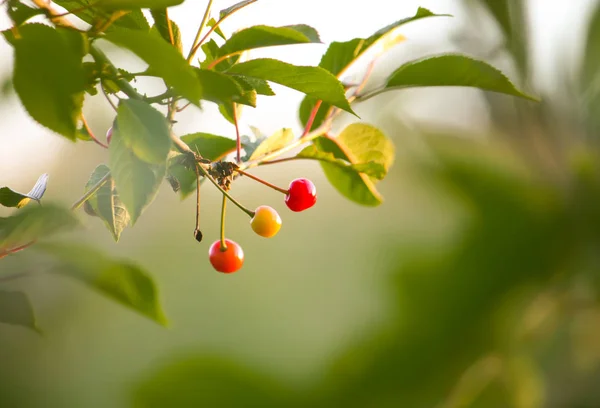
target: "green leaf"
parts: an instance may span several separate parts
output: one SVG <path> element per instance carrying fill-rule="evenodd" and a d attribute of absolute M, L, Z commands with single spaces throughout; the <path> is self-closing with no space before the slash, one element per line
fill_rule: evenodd
<path fill-rule="evenodd" d="M 219 26 L 217 26 L 214 30 L 214 32 L 218 35 L 224 40 L 226 40 L 226 37 Z M 213 18 L 211 18 L 207 23 L 207 27 L 208 25 L 211 29 L 212 28 L 217 24 L 217 21 Z"/>
<path fill-rule="evenodd" d="M 86 86 L 85 75 L 81 56 L 72 51 L 68 35 L 65 30 L 60 32 L 48 26 L 40 24 L 26 24 L 19 29 L 20 38 L 14 38 L 10 31 L 3 32 L 6 39 L 14 46 L 15 52 L 13 79 L 14 87 L 22 102 L 24 107 L 33 119 L 50 129 L 72 140 L 76 140 L 77 122 L 80 115 L 83 102 L 83 93 Z"/>
<path fill-rule="evenodd" d="M 97 0 L 55 0 L 54 3 L 64 8 L 69 12 L 75 15 L 88 24 L 94 25 L 100 21 L 107 21 L 112 17 L 109 11 L 103 10 L 96 6 Z M 148 31 L 150 28 L 146 19 L 141 10 L 132 10 L 122 15 L 111 24 L 106 31 L 109 32 L 120 27 L 123 28 L 135 29 Z"/>
<path fill-rule="evenodd" d="M 154 27 L 165 41 L 171 45 L 171 38 L 169 28 L 169 20 L 166 9 L 156 9 L 150 11 L 155 23 Z M 173 45 L 181 54 L 183 49 L 182 45 L 181 34 L 178 26 L 175 22 L 171 20 L 170 22 L 171 30 L 173 37 Z"/>
<path fill-rule="evenodd" d="M 8 187 L 4 187 L 0 188 L 0 205 L 7 207 L 12 207 L 21 208 L 27 204 L 32 200 L 39 202 L 45 193 L 49 176 L 48 174 L 42 174 L 38 179 L 33 188 L 26 194 L 16 192 Z"/>
<path fill-rule="evenodd" d="M 79 281 L 87 285 L 114 300 L 163 325 L 167 325 L 167 321 L 160 302 L 158 290 L 152 278 L 139 266 L 128 261 L 113 259 L 94 249 L 80 244 L 41 244 L 34 247 L 47 253 L 58 261 L 54 271 Z"/>
<path fill-rule="evenodd" d="M 237 81 L 230 76 L 215 71 L 204 69 L 196 69 L 196 74 L 201 84 L 203 90 L 203 94 L 202 98 L 218 104 L 225 103 L 229 104 L 243 100 L 245 91 Z"/>
<path fill-rule="evenodd" d="M 111 142 L 109 145 L 109 168 L 120 198 L 128 212 L 130 216 L 132 225 L 134 225 L 137 220 L 147 206 L 153 201 L 157 194 L 161 183 L 165 175 L 166 169 L 166 162 L 161 164 L 150 164 L 139 159 L 127 145 L 119 127 L 115 122 Z"/>
<path fill-rule="evenodd" d="M 36 320 L 32 306 L 27 296 L 23 292 L 8 291 L 0 291 L 0 323 L 23 326 L 31 329 L 39 333 L 40 331 L 36 324 Z"/>
<path fill-rule="evenodd" d="M 283 128 L 267 138 L 263 141 L 258 146 L 252 153 L 249 158 L 249 160 L 255 160 L 260 158 L 274 151 L 286 146 L 294 140 L 294 135 L 291 129 L 287 128 Z"/>
<path fill-rule="evenodd" d="M 258 0 L 243 0 L 231 6 L 220 11 L 219 15 L 219 19 L 221 20 L 227 16 L 239 10 L 240 9 L 257 1 Z"/>
<path fill-rule="evenodd" d="M 169 127 L 165 118 L 162 114 L 148 104 L 139 100 L 125 99 L 120 102 L 117 114 L 116 123 L 119 129 L 119 133 L 126 146 L 140 159 L 148 163 L 156 164 L 160 164 L 165 162 L 172 145 Z"/>
<path fill-rule="evenodd" d="M 15 25 L 16 27 L 21 25 L 34 16 L 44 14 L 44 10 L 30 7 L 22 3 L 18 0 L 9 0 L 7 4 L 7 13 Z"/>
<path fill-rule="evenodd" d="M 335 42 L 331 43 L 320 61 L 319 66 L 327 70 L 339 78 L 345 72 L 348 67 L 369 49 L 379 41 L 385 39 L 392 31 L 405 24 L 425 18 L 431 17 L 448 16 L 435 14 L 424 8 L 419 8 L 417 12 L 414 16 L 399 20 L 379 30 L 367 38 L 355 38 L 351 40 L 343 42 Z M 311 112 L 318 98 L 313 98 L 307 97 L 302 101 L 299 114 L 302 125 L 306 125 Z M 331 107 L 328 103 L 323 103 L 319 109 L 316 117 L 311 128 L 311 130 L 321 125 Z"/>
<path fill-rule="evenodd" d="M 185 0 L 103 0 L 98 3 L 98 7 L 108 10 L 134 10 L 143 8 L 156 9 L 161 9 L 170 7 L 175 6 L 181 4 Z"/>
<path fill-rule="evenodd" d="M 67 209 L 50 204 L 42 206 L 29 206 L 8 217 L 0 217 L 0 250 L 13 248 L 19 245 L 26 244 L 38 239 L 44 238 L 52 234 L 70 230 L 78 226 L 79 222 L 72 212 Z"/>
<path fill-rule="evenodd" d="M 122 231 L 129 225 L 130 217 L 116 190 L 114 181 L 112 177 L 91 197 L 86 202 L 89 206 L 92 213 L 101 218 L 113 236 L 114 240 L 118 242 Z M 101 164 L 94 171 L 91 175 L 85 187 L 86 192 L 96 185 L 99 181 L 109 173 L 110 169 L 105 165 Z"/>
<path fill-rule="evenodd" d="M 211 63 L 215 60 L 217 56 L 219 51 L 219 47 L 215 41 L 211 39 L 203 44 L 201 47 L 202 50 L 205 55 L 205 60 L 200 63 L 200 67 L 204 69 L 204 68 L 208 68 Z"/>
<path fill-rule="evenodd" d="M 387 172 L 383 164 L 372 161 L 354 164 L 342 159 L 336 158 L 332 153 L 319 150 L 315 144 L 306 147 L 295 156 L 296 158 L 317 160 L 334 165 L 338 166 L 345 169 L 352 170 L 358 173 L 363 173 L 378 180 L 382 180 L 385 176 Z"/>
<path fill-rule="evenodd" d="M 386 173 L 394 162 L 394 147 L 391 141 L 378 129 L 370 125 L 362 123 L 355 123 L 346 127 L 338 137 L 332 139 L 323 137 L 316 139 L 313 143 L 320 152 L 331 154 L 334 158 L 354 164 L 374 163 L 381 165 Z M 332 163 L 320 162 L 326 176 L 333 186 L 343 195 L 356 203 L 368 206 L 377 206 L 384 200 L 375 187 L 376 178 L 370 177 L 366 174 L 357 172 L 355 168 L 347 168 Z"/>
<path fill-rule="evenodd" d="M 258 59 L 234 65 L 228 72 L 235 74 L 240 74 L 277 83 L 304 93 L 313 97 L 324 101 L 340 108 L 354 114 L 345 96 L 344 88 L 335 76 L 323 69 L 318 67 L 302 66 L 297 66 L 273 59 Z"/>
<path fill-rule="evenodd" d="M 534 101 L 539 101 L 535 97 L 528 95 L 517 89 L 503 73 L 486 63 L 463 55 L 448 54 L 425 58 L 404 64 L 390 75 L 383 90 L 375 91 L 373 95 L 384 90 L 414 87 L 445 86 L 454 86 L 473 87 L 481 89 L 520 97 Z"/>
<path fill-rule="evenodd" d="M 236 141 L 230 138 L 225 137 L 212 134 L 199 132 L 182 136 L 181 139 L 194 151 L 198 153 L 208 160 L 215 161 L 219 160 L 236 149 Z"/>
<path fill-rule="evenodd" d="M 128 49 L 137 55 L 149 65 L 149 70 L 158 76 L 164 79 L 167 84 L 172 87 L 180 94 L 193 104 L 198 105 L 202 94 L 202 90 L 193 68 L 189 66 L 181 54 L 169 44 L 168 44 L 159 36 L 151 32 L 147 32 L 124 29 L 119 29 L 107 34 L 104 38 L 115 44 Z"/>
<path fill-rule="evenodd" d="M 231 36 L 219 50 L 219 56 L 223 56 L 247 50 L 265 47 L 307 43 L 321 43 L 318 33 L 314 28 L 305 25 L 274 27 L 263 25 L 258 25 L 247 28 L 237 32 Z"/>

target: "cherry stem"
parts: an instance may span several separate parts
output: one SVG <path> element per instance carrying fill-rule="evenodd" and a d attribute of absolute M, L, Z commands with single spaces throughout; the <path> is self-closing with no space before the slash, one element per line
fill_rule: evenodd
<path fill-rule="evenodd" d="M 223 195 L 227 197 L 233 203 L 250 217 L 254 217 L 255 213 L 256 212 L 252 211 L 245 207 L 235 199 L 217 183 L 217 182 L 208 172 L 205 168 L 199 165 L 198 168 L 207 179 L 221 191 Z"/>
<path fill-rule="evenodd" d="M 221 213 L 220 237 L 220 250 L 223 252 L 227 250 L 227 246 L 225 240 L 225 217 L 226 211 L 227 197 L 224 193 L 223 195 Z"/>
<path fill-rule="evenodd" d="M 287 195 L 288 194 L 288 190 L 283 189 L 268 182 L 258 177 L 246 172 L 242 170 L 236 169 L 235 171 L 254 180 L 271 188 L 282 193 Z"/>
<path fill-rule="evenodd" d="M 205 39 L 204 38 L 198 42 L 202 32 L 203 28 L 204 28 L 210 14 L 211 9 L 213 0 L 209 0 L 202 19 L 198 29 L 196 35 L 189 53 L 187 59 L 188 63 L 190 63 L 196 53 L 198 49 Z"/>
<path fill-rule="evenodd" d="M 81 118 L 82 120 L 83 125 L 88 133 L 91 139 L 97 144 L 106 149 L 108 149 L 108 145 L 105 144 L 99 141 L 94 135 L 86 120 L 84 115 L 82 114 Z"/>
<path fill-rule="evenodd" d="M 236 134 L 236 160 L 238 164 L 241 163 L 241 139 L 240 135 L 239 128 L 237 113 L 237 107 L 235 103 L 232 104 L 233 108 L 233 116 Z"/>
<path fill-rule="evenodd" d="M 322 103 L 322 100 L 318 100 L 312 110 L 308 119 L 304 130 L 301 137 L 305 137 L 310 131 L 312 127 L 317 114 Z"/>
<path fill-rule="evenodd" d="M 201 181 L 200 173 L 198 169 L 198 168 L 197 164 L 195 167 L 195 171 L 197 180 L 196 191 L 196 215 L 195 234 L 197 234 L 200 230 L 200 189 L 201 185 L 200 181 Z"/>
<path fill-rule="evenodd" d="M 165 17 L 167 21 L 167 25 L 168 29 L 170 43 L 173 45 L 175 45 L 174 35 L 173 32 L 172 23 L 169 17 L 167 8 L 165 8 Z"/>

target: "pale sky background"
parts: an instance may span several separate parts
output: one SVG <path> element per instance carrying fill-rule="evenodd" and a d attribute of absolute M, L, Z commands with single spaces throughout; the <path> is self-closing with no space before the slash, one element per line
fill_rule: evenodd
<path fill-rule="evenodd" d="M 452 50 L 449 38 L 452 31 L 464 21 L 465 14 L 457 0 L 407 0 L 401 1 L 379 0 L 360 1 L 330 0 L 262 0 L 225 21 L 222 28 L 228 34 L 243 27 L 256 24 L 281 25 L 304 23 L 316 27 L 325 45 L 303 45 L 265 49 L 254 52 L 253 57 L 263 56 L 274 57 L 300 65 L 316 65 L 329 42 L 370 35 L 378 29 L 396 20 L 413 15 L 419 5 L 438 13 L 449 13 L 456 17 L 449 19 L 431 19 L 411 24 L 400 30 L 409 40 L 395 47 L 391 52 L 396 58 L 394 67 L 386 67 L 386 59 L 377 68 L 384 73 L 400 65 L 404 52 L 418 57 L 419 47 L 426 45 L 429 51 L 443 52 Z M 36 124 L 26 114 L 15 97 L 0 102 L 0 184 L 27 189 L 41 172 L 49 172 L 69 149 L 75 149 L 76 145 Z M 571 44 L 579 44 L 585 29 L 585 14 L 595 5 L 595 0 L 576 0 L 568 2 L 553 0 L 530 0 L 529 17 L 534 24 L 535 86 L 542 89 L 552 89 L 552 62 L 558 53 L 565 53 L 565 58 L 574 60 L 582 51 Z M 430 90 L 413 92 L 410 106 L 402 105 L 401 117 L 418 117 L 450 126 L 483 128 L 487 127 L 487 114 L 476 92 L 468 93 L 458 106 L 452 100 L 456 95 L 438 88 L 433 99 Z M 257 126 L 267 135 L 283 127 L 293 127 L 298 133 L 297 106 L 303 95 L 275 85 L 277 97 L 260 97 L 257 109 L 245 109 L 242 120 L 244 133 L 249 134 L 249 125 Z M 206 102 L 204 113 L 190 107 L 180 118 L 181 122 L 177 129 L 180 134 L 196 131 L 205 131 L 232 136 L 233 128 L 222 119 L 213 105 Z M 171 17 L 182 28 L 184 49 L 188 49 L 206 4 L 205 0 L 187 0 L 183 5 L 173 8 L 170 13 Z M 102 97 L 98 97 L 84 109 L 90 115 L 94 112 L 100 112 L 103 119 L 94 121 L 92 125 L 97 135 L 101 137 L 110 123 L 110 109 Z M 12 68 L 12 48 L 0 39 L 0 73 L 5 77 Z M 396 102 L 402 95 L 387 95 L 386 103 L 378 104 L 377 113 L 382 114 L 399 106 Z M 213 9 L 215 15 L 222 9 L 231 5 L 236 0 L 216 0 Z M 9 21 L 3 13 L 0 17 L 0 30 L 9 27 Z"/>

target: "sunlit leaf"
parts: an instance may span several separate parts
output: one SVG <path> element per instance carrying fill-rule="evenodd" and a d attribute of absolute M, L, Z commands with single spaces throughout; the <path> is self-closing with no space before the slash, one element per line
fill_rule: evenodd
<path fill-rule="evenodd" d="M 159 33 L 164 40 L 171 44 L 171 35 L 172 33 L 173 46 L 182 54 L 182 43 L 180 30 L 177 24 L 173 21 L 168 18 L 166 9 L 154 9 L 150 11 L 155 23 L 153 28 L 155 28 Z"/>
<path fill-rule="evenodd" d="M 277 131 L 272 135 L 262 141 L 250 155 L 249 160 L 255 160 L 260 158 L 274 151 L 286 146 L 293 141 L 294 135 L 291 129 L 287 128 L 284 128 Z"/>
<path fill-rule="evenodd" d="M 358 173 L 363 173 L 378 180 L 380 180 L 384 178 L 387 172 L 383 164 L 372 161 L 364 163 L 359 163 L 353 164 L 347 161 L 335 157 L 333 153 L 319 150 L 316 145 L 313 144 L 308 146 L 298 153 L 295 157 L 302 159 L 309 159 L 316 160 L 331 164 L 345 169 L 352 170 Z"/>
<path fill-rule="evenodd" d="M 345 128 L 337 138 L 327 138 L 323 137 L 315 139 L 314 144 L 319 151 L 340 160 L 353 164 L 375 163 L 380 165 L 386 173 L 394 161 L 394 147 L 391 141 L 378 129 L 370 125 L 361 123 L 354 123 Z M 347 168 L 333 163 L 321 162 L 322 167 L 330 183 L 343 195 L 356 203 L 368 206 L 377 206 L 384 200 L 376 189 L 375 184 L 377 177 L 370 177 L 366 174 L 358 172 L 352 167 Z"/>

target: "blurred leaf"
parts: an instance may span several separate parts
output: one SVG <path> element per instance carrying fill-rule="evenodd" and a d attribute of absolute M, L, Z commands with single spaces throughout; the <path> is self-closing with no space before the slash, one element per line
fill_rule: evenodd
<path fill-rule="evenodd" d="M 73 52 L 70 48 L 69 36 L 80 36 L 80 34 L 66 30 L 58 31 L 48 26 L 40 24 L 27 24 L 19 29 L 19 39 L 14 38 L 10 31 L 3 31 L 4 36 L 13 46 L 15 50 L 15 58 L 13 76 L 14 87 L 28 113 L 39 123 L 56 132 L 72 140 L 76 139 L 77 122 L 80 115 L 83 102 L 83 93 L 85 89 L 85 74 L 80 56 Z"/>
<path fill-rule="evenodd" d="M 104 0 L 98 4 L 98 7 L 108 10 L 134 10 L 143 8 L 154 9 L 160 9 L 175 6 L 181 4 L 185 0 Z"/>
<path fill-rule="evenodd" d="M 114 124 L 111 142 L 109 145 L 109 168 L 120 198 L 128 212 L 130 217 L 133 226 L 144 210 L 155 198 L 166 171 L 166 161 L 161 164 L 152 165 L 140 160 L 127 145 L 116 122 Z"/>
<path fill-rule="evenodd" d="M 122 29 L 118 29 L 106 34 L 105 39 L 115 44 L 128 49 L 134 53 L 148 64 L 152 73 L 162 78 L 168 85 L 172 87 L 180 94 L 193 104 L 198 105 L 202 94 L 202 90 L 192 67 L 188 65 L 186 61 L 178 51 L 168 44 L 159 36 L 150 32 L 145 32 L 136 30 Z"/>
<path fill-rule="evenodd" d="M 500 27 L 506 39 L 506 48 L 510 51 L 520 70 L 521 75 L 527 75 L 526 69 L 528 64 L 528 56 L 527 43 L 528 35 L 527 30 L 529 22 L 528 23 L 524 2 L 520 0 L 480 0 L 490 12 Z"/>
<path fill-rule="evenodd" d="M 222 19 L 229 15 L 246 6 L 257 1 L 258 0 L 243 0 L 231 6 L 220 11 L 219 16 L 220 19 Z"/>
<path fill-rule="evenodd" d="M 202 98 L 218 104 L 225 103 L 230 104 L 243 98 L 244 91 L 238 82 L 230 76 L 215 71 L 204 69 L 196 69 L 196 74 L 203 90 L 203 94 Z"/>
<path fill-rule="evenodd" d="M 430 57 L 406 63 L 399 68 L 390 75 L 383 90 L 389 90 L 401 88 L 439 86 L 456 86 L 473 87 L 481 89 L 520 97 L 534 101 L 539 101 L 535 97 L 528 95 L 517 89 L 503 73 L 484 62 L 466 56 L 449 54 Z M 374 95 L 382 90 L 373 92 Z"/>
<path fill-rule="evenodd" d="M 321 43 L 318 32 L 313 28 L 305 25 L 274 27 L 262 25 L 247 28 L 237 32 L 231 36 L 219 50 L 219 56 L 223 56 L 251 49 L 281 45 L 286 45 L 308 43 Z"/>
<path fill-rule="evenodd" d="M 161 37 L 167 41 L 167 43 L 171 44 L 171 39 L 169 29 L 169 23 L 166 9 L 155 9 L 151 10 L 151 14 L 154 20 L 155 24 L 154 26 L 161 36 Z M 181 34 L 178 26 L 175 22 L 171 20 L 170 23 L 173 36 L 173 45 L 181 54 L 183 49 L 182 45 Z"/>
<path fill-rule="evenodd" d="M 114 240 L 118 242 L 122 231 L 129 225 L 130 219 L 129 213 L 121 201 L 115 187 L 114 181 L 111 176 L 108 181 L 91 197 L 86 201 L 91 212 L 102 219 L 113 236 Z M 88 191 L 110 172 L 109 168 L 105 165 L 101 164 L 94 170 L 85 186 L 85 191 Z"/>
<path fill-rule="evenodd" d="M 81 244 L 38 244 L 35 248 L 44 251 L 58 261 L 53 271 L 80 281 L 112 299 L 165 326 L 167 325 L 167 320 L 161 305 L 157 288 L 152 278 L 141 268 L 137 265 L 128 261 L 112 259 L 92 248 Z"/>
<path fill-rule="evenodd" d="M 230 361 L 213 358 L 194 357 L 177 361 L 166 366 L 151 375 L 136 387 L 132 404 L 137 408 L 162 408 L 167 406 L 180 407 L 218 407 L 223 408 L 244 407 L 280 407 L 289 406 L 290 402 L 294 400 L 286 387 L 274 379 Z"/>
<path fill-rule="evenodd" d="M 398 254 L 398 265 L 396 269 L 397 313 L 394 326 L 344 355 L 329 373 L 329 379 L 338 385 L 331 387 L 332 400 L 337 395 L 336 403 L 342 406 L 438 406 L 447 396 L 465 369 L 498 346 L 497 331 L 501 309 L 514 293 L 549 282 L 555 274 L 563 272 L 572 247 L 564 239 L 570 226 L 559 191 L 531 174 L 522 165 L 513 166 L 506 152 L 495 146 L 454 139 L 428 144 L 435 159 L 420 164 L 422 182 L 450 195 L 465 213 L 465 222 L 444 246 L 436 245 L 419 249 L 412 245 L 390 247 L 389 252 Z"/>
<path fill-rule="evenodd" d="M 34 311 L 28 298 L 23 292 L 6 291 L 2 290 L 0 293 L 0 323 L 23 326 L 31 329 L 39 333 L 40 331 L 37 326 Z"/>
<path fill-rule="evenodd" d="M 46 204 L 43 206 L 28 206 L 8 217 L 0 217 L 0 250 L 12 248 L 21 245 L 26 244 L 38 239 L 45 238 L 53 234 L 73 229 L 79 225 L 77 218 L 67 209 L 50 204 Z"/>
<path fill-rule="evenodd" d="M 44 14 L 44 10 L 30 7 L 24 4 L 19 0 L 9 0 L 7 3 L 7 13 L 15 25 L 19 26 L 34 16 Z"/>
<path fill-rule="evenodd" d="M 214 30 L 214 32 L 218 35 L 224 40 L 226 40 L 226 37 L 219 26 L 217 26 Z M 215 26 L 217 22 L 214 18 L 212 18 L 207 22 L 207 26 L 208 26 L 211 28 Z"/>
<path fill-rule="evenodd" d="M 386 173 L 394 161 L 394 147 L 391 141 L 377 128 L 363 123 L 355 123 L 346 127 L 338 137 L 334 138 L 320 137 L 313 142 L 315 146 L 321 153 L 352 164 L 365 164 L 370 162 L 381 165 Z M 345 197 L 361 205 L 374 206 L 380 205 L 383 199 L 375 187 L 376 178 L 363 173 L 357 173 L 356 169 L 326 162 L 320 163 L 330 183 Z"/>
<path fill-rule="evenodd" d="M 280 61 L 272 59 L 256 59 L 250 61 L 234 65 L 228 72 L 270 81 L 299 91 L 318 99 L 320 99 L 351 113 L 354 113 L 351 108 L 345 96 L 344 88 L 338 80 L 331 74 L 322 68 L 306 66 L 296 66 Z"/>
<path fill-rule="evenodd" d="M 424 8 L 419 8 L 414 16 L 397 21 L 379 30 L 367 38 L 357 38 L 343 42 L 332 42 L 323 56 L 318 66 L 324 68 L 339 78 L 346 70 L 350 65 L 380 40 L 384 40 L 393 31 L 397 28 L 405 24 L 428 17 L 448 16 L 450 15 L 437 15 Z M 300 120 L 303 126 L 308 122 L 308 118 L 318 99 L 308 96 L 302 101 L 299 113 Z M 324 102 L 319 109 L 311 130 L 320 126 L 325 118 L 331 106 Z"/>
<path fill-rule="evenodd" d="M 290 128 L 284 128 L 277 131 L 272 135 L 262 141 L 250 155 L 249 160 L 254 160 L 259 159 L 264 156 L 274 151 L 286 146 L 294 140 L 294 134 Z"/>
<path fill-rule="evenodd" d="M 588 131 L 592 135 L 597 135 L 600 131 L 600 48 L 600 4 L 599 2 L 592 15 L 588 30 L 585 44 L 584 55 L 580 70 L 579 81 L 579 90 L 583 104 L 583 111 Z"/>
<path fill-rule="evenodd" d="M 317 160 L 341 167 L 345 169 L 352 170 L 358 173 L 362 173 L 379 180 L 383 179 L 387 172 L 383 164 L 372 161 L 364 163 L 353 164 L 347 161 L 335 157 L 332 153 L 319 150 L 316 145 L 313 144 L 306 147 L 295 156 L 296 158 Z"/>
<path fill-rule="evenodd" d="M 7 207 L 12 207 L 21 208 L 27 204 L 32 200 L 39 202 L 45 193 L 49 176 L 48 174 L 42 174 L 38 179 L 33 188 L 26 194 L 16 192 L 8 187 L 4 187 L 0 188 L 0 205 Z"/>
<path fill-rule="evenodd" d="M 130 99 L 124 99 L 119 104 L 116 121 L 119 131 L 120 136 L 127 147 L 140 159 L 148 163 L 155 164 L 161 164 L 165 162 L 172 145 L 168 123 L 163 115 L 147 103 L 138 100 Z"/>

